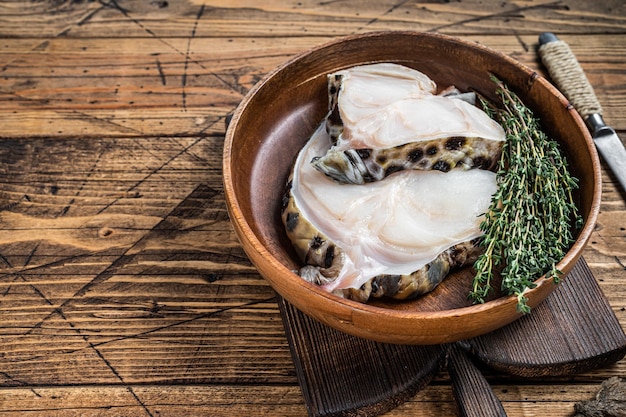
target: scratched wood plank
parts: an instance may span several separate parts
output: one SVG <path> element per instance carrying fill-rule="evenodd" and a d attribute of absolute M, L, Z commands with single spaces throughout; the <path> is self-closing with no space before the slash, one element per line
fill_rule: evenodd
<path fill-rule="evenodd" d="M 290 417 L 305 417 L 307 413 L 298 388 L 293 386 L 257 386 L 205 385 L 183 386 L 176 385 L 154 386 L 121 386 L 81 387 L 45 387 L 27 388 L 19 387 L 3 389 L 0 404 L 7 415 L 13 413 L 25 416 L 37 415 L 38 410 L 44 410 L 47 417 L 58 417 L 76 416 L 86 417 L 123 415 L 128 417 L 152 415 L 171 416 L 195 415 L 232 416 L 232 409 L 236 408 L 239 415 L 266 415 Z M 531 415 L 558 417 L 573 416 L 574 403 L 592 399 L 599 388 L 599 383 L 568 385 L 539 383 L 534 385 L 522 385 L 513 389 L 506 385 L 494 385 L 494 390 L 502 402 L 509 417 L 523 417 Z M 432 385 L 397 408 L 386 413 L 385 417 L 457 417 L 450 387 L 443 385 Z"/>
<path fill-rule="evenodd" d="M 54 384 L 189 383 L 247 382 L 297 384 L 273 291 L 258 275 L 237 243 L 225 210 L 220 177 L 221 137 L 183 138 L 106 138 L 88 141 L 81 138 L 49 139 L 6 139 L 0 142 L 0 200 L 4 204 L 0 216 L 0 353 L 0 386 L 44 386 Z M 618 256 L 621 249 L 602 248 L 602 233 L 618 233 L 619 221 L 608 223 L 625 210 L 615 204 L 605 226 L 598 231 L 596 249 L 607 294 L 624 321 L 623 273 L 602 257 Z M 624 371 L 626 363 L 619 363 L 617 369 Z"/>
<path fill-rule="evenodd" d="M 97 139 L 88 141 L 81 138 L 60 140 L 45 138 L 25 140 L 15 139 L 3 139 L 0 143 L 0 158 L 3 162 L 0 168 L 0 195 L 3 207 L 51 216 L 63 214 L 77 210 L 83 215 L 91 215 L 99 212 L 131 214 L 127 211 L 134 206 L 138 216 L 163 216 L 178 202 L 182 200 L 200 184 L 205 183 L 218 192 L 222 189 L 221 168 L 222 137 L 190 137 L 184 138 L 170 137 L 139 139 L 135 138 Z"/>
<path fill-rule="evenodd" d="M 189 383 L 247 382 L 296 384 L 292 364 L 273 292 L 255 271 L 238 244 L 228 220 L 221 191 L 220 162 L 221 137 L 207 138 L 123 138 L 86 141 L 82 138 L 3 140 L 0 156 L 0 198 L 5 208 L 0 214 L 0 252 L 3 258 L 0 267 L 0 386 L 44 386 L 54 384 Z M 608 268 L 605 261 L 603 279 L 613 303 L 624 318 L 623 271 Z M 616 233 L 617 223 L 598 232 Z M 624 371 L 626 363 L 619 363 L 616 369 Z M 607 217 L 613 220 L 624 208 Z"/>
<path fill-rule="evenodd" d="M 11 284 L 3 288 L 6 318 L 11 353 L 7 355 L 6 384 L 88 383 L 93 381 L 115 383 L 116 373 L 125 381 L 220 380 L 246 373 L 245 364 L 255 363 L 247 377 L 259 379 L 259 366 L 267 373 L 277 372 L 283 379 L 289 372 L 289 364 L 274 306 L 267 299 L 273 295 L 247 264 L 248 280 L 241 269 L 232 265 L 234 252 L 224 254 L 227 258 L 205 253 L 217 249 L 210 241 L 230 239 L 233 249 L 237 246 L 227 221 L 220 195 L 215 206 L 203 207 L 200 220 L 189 215 L 175 216 L 181 224 L 160 223 L 203 179 L 219 190 L 219 172 L 213 168 L 219 159 L 219 138 L 203 139 L 200 146 L 190 138 L 123 139 L 88 142 L 80 139 L 13 141 L 4 141 L 6 162 L 3 181 L 3 200 L 9 209 L 2 213 L 5 260 L 5 279 Z M 177 332 L 195 332 L 184 323 L 201 319 L 197 337 L 207 338 L 206 328 L 213 326 L 204 316 L 225 307 L 231 312 L 250 316 L 242 323 L 253 324 L 263 309 L 268 315 L 268 327 L 263 332 L 276 335 L 261 352 L 265 358 L 282 354 L 282 369 L 268 371 L 268 363 L 257 364 L 258 349 L 248 356 L 232 349 L 233 340 L 248 340 L 251 346 L 260 342 L 252 336 L 264 327 L 228 327 L 229 337 L 224 339 L 226 362 L 217 361 L 209 346 L 199 346 L 192 335 L 181 342 Z M 182 342 L 205 352 L 205 364 L 199 359 L 201 372 L 185 376 L 180 370 L 194 369 L 184 362 L 171 366 L 171 350 Z M 256 285 L 264 296 L 258 306 L 232 307 L 233 298 L 245 288 L 247 300 Z M 232 281 L 221 279 L 222 299 L 212 299 L 197 289 L 230 271 Z M 139 357 L 127 357 L 127 349 L 163 362 L 163 367 L 155 370 L 153 362 L 138 361 Z M 65 301 L 81 291 L 97 275 L 106 277 L 77 300 Z M 66 366 L 77 354 L 86 360 L 73 368 Z M 37 333 L 16 339 L 41 321 Z M 125 254 L 113 271 L 100 275 Z M 46 231 L 46 236 L 33 236 L 29 230 Z M 614 286 L 619 286 L 620 271 L 615 270 Z M 52 310 L 60 307 L 64 315 L 49 315 Z M 239 250 L 239 262 L 245 262 L 243 253 Z M 101 328 L 109 329 L 106 335 L 101 335 Z M 142 237 L 155 229 L 151 238 Z M 209 333 L 216 341 L 220 334 Z"/>
<path fill-rule="evenodd" d="M 233 111 L 247 92 L 267 73 L 291 57 L 332 38 L 234 38 L 206 38 L 192 45 L 189 53 L 183 52 L 186 40 L 181 38 L 166 38 L 166 44 L 155 38 L 129 39 L 118 46 L 123 52 L 113 53 L 110 40 L 54 38 L 33 52 L 22 39 L 4 39 L 0 41 L 8 51 L 0 56 L 4 62 L 0 87 L 0 115 L 3 121 L 0 137 L 124 137 L 158 135 L 186 136 L 223 134 L 224 116 Z M 626 34 L 595 36 L 591 39 L 562 35 L 578 56 L 605 109 L 605 119 L 618 130 L 626 131 L 626 81 L 623 75 L 626 71 Z M 481 43 L 502 52 L 543 73 L 535 52 L 538 36 L 483 36 L 471 35 L 462 38 Z"/>
<path fill-rule="evenodd" d="M 232 232 L 223 206 L 219 162 L 224 118 L 261 76 L 294 54 L 337 36 L 379 29 L 435 30 L 486 44 L 538 69 L 534 50 L 537 34 L 549 28 L 571 43 L 604 104 L 607 120 L 626 133 L 623 34 L 626 12 L 622 1 L 590 2 L 584 0 L 503 2 L 465 1 L 289 2 L 252 0 L 242 1 L 6 1 L 0 7 L 0 209 L 0 415 L 64 416 L 145 415 L 306 415 L 272 291 L 248 263 Z M 486 375 L 510 416 L 570 416 L 574 402 L 591 398 L 605 377 L 626 375 L 625 360 L 610 368 L 591 371 L 566 380 L 554 379 L 528 384 L 490 372 Z M 605 171 L 601 220 L 584 254 L 621 323 L 626 323 L 624 202 Z M 426 389 L 388 416 L 456 416 L 448 377 L 444 372 Z"/>
<path fill-rule="evenodd" d="M 235 237 L 225 209 L 219 167 L 221 138 L 155 138 L 106 140 L 88 142 L 81 139 L 53 140 L 3 140 L 0 158 L 6 161 L 0 171 L 0 199 L 5 207 L 0 213 L 0 366 L 0 385 L 96 384 L 130 382 L 213 382 L 252 379 L 261 382 L 295 383 L 291 361 L 274 294 L 247 259 Z"/>
<path fill-rule="evenodd" d="M 167 33 L 175 33 L 181 36 L 265 36 L 335 36 L 366 31 L 396 29 L 458 33 L 511 33 L 511 25 L 518 31 L 542 31 L 549 27 L 564 33 L 622 33 L 624 24 L 624 4 L 619 0 L 608 0 L 598 3 L 583 0 L 504 2 L 486 2 L 478 0 L 449 1 L 401 1 L 387 0 L 372 2 L 353 0 L 338 2 L 322 2 L 311 0 L 288 2 L 253 0 L 238 2 L 227 0 L 156 1 L 138 2 L 123 0 L 104 2 L 24 2 L 14 0 L 4 2 L 0 12 L 3 23 L 0 30 L 0 36 L 74 37 L 91 36 L 124 38 L 153 36 L 158 37 Z"/>

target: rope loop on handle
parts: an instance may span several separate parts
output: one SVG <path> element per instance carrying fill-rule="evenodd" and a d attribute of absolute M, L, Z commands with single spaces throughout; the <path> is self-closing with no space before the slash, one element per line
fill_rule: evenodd
<path fill-rule="evenodd" d="M 585 120 L 590 114 L 598 114 L 602 115 L 602 108 L 594 92 L 592 87 L 570 48 L 568 44 L 560 40 L 546 43 L 540 46 L 539 50 L 543 63 L 547 67 L 554 82 L 559 86 L 563 93 Z"/>

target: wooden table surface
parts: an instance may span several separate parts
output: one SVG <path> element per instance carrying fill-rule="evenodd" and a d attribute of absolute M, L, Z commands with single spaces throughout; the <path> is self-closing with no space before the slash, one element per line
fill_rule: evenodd
<path fill-rule="evenodd" d="M 227 215 L 222 188 L 221 163 L 225 118 L 265 73 L 301 51 L 344 35 L 390 29 L 441 32 L 481 43 L 503 52 L 544 74 L 536 54 L 537 38 L 542 31 L 553 31 L 572 46 L 605 108 L 605 120 L 626 138 L 626 3 L 622 0 L 526 0 L 508 1 L 464 0 L 272 1 L 248 0 L 126 1 L 3 0 L 0 9 L 0 416 L 307 416 L 274 293 L 242 252 Z M 571 416 L 576 402 L 593 398 L 605 378 L 626 375 L 626 359 L 613 366 L 570 377 L 528 381 L 494 373 L 487 377 L 510 416 Z M 612 176 L 602 165 L 603 198 L 597 228 L 583 254 L 622 325 L 626 327 L 626 203 Z M 456 416 L 449 376 L 443 371 L 428 387 L 387 416 Z"/>

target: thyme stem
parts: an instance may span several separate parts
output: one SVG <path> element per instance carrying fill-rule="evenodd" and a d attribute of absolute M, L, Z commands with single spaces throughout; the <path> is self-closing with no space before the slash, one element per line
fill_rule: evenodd
<path fill-rule="evenodd" d="M 582 226 L 582 220 L 574 203 L 573 190 L 578 187 L 578 180 L 569 173 L 566 160 L 560 151 L 557 142 L 547 137 L 540 127 L 539 121 L 514 93 L 501 81 L 492 76 L 502 106 L 497 107 L 481 97 L 482 108 L 503 126 L 506 136 L 497 172 L 498 191 L 493 196 L 489 210 L 480 226 L 484 234 L 482 243 L 484 250 L 473 266 L 476 272 L 469 298 L 476 303 L 483 303 L 491 292 L 495 274 L 499 273 L 502 279 L 501 288 L 504 295 L 516 295 L 518 311 L 529 313 L 525 291 L 536 286 L 535 281 L 544 274 L 558 282 L 561 273 L 555 266 L 568 249 L 573 240 L 573 230 Z"/>

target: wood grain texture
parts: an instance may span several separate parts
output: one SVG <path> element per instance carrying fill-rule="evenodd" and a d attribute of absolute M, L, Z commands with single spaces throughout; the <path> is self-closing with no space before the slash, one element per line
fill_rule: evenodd
<path fill-rule="evenodd" d="M 448 370 L 451 377 L 452 387 L 460 417 L 506 417 L 506 412 L 502 404 L 481 372 L 474 364 L 461 346 L 457 344 L 450 351 L 448 357 Z"/>
<path fill-rule="evenodd" d="M 186 39 L 166 38 L 167 47 L 159 39 L 143 38 L 120 41 L 121 52 L 112 59 L 106 39 L 86 40 L 61 37 L 49 40 L 35 53 L 20 39 L 1 39 L 0 47 L 10 51 L 4 57 L 0 81 L 0 114 L 6 122 L 1 137 L 64 136 L 140 136 L 166 134 L 176 136 L 223 134 L 223 116 L 234 109 L 248 91 L 264 74 L 293 56 L 310 48 L 330 41 L 332 37 L 277 38 L 207 38 L 194 44 L 191 59 L 178 51 L 186 46 Z M 626 104 L 626 84 L 621 76 L 608 77 L 607 65 L 617 74 L 626 72 L 626 53 L 622 47 L 626 42 L 626 34 L 596 35 L 590 41 L 581 42 L 579 37 L 562 35 L 574 50 L 596 91 L 602 98 L 606 121 L 619 130 L 626 130 L 626 116 L 618 110 Z M 475 41 L 512 56 L 523 63 L 545 73 L 536 56 L 537 34 L 510 37 L 477 35 L 463 36 L 467 40 Z M 598 53 L 606 61 L 598 61 Z"/>
<path fill-rule="evenodd" d="M 570 375 L 609 365 L 623 358 L 626 351 L 626 336 L 601 290 L 583 258 L 579 261 L 566 280 L 543 304 L 536 308 L 533 314 L 521 318 L 509 326 L 467 341 L 470 352 L 483 363 L 505 373 L 534 378 L 545 376 Z"/>
<path fill-rule="evenodd" d="M 1 405 L 4 415 L 27 415 L 58 417 L 74 416 L 89 417 L 112 416 L 141 417 L 148 415 L 188 416 L 209 415 L 219 417 L 227 417 L 245 415 L 263 415 L 301 417 L 307 416 L 299 387 L 285 386 L 198 385 L 194 386 L 166 385 L 150 386 L 138 385 L 116 386 L 102 386 L 11 388 L 2 389 Z M 502 402 L 508 417 L 546 416 L 571 417 L 574 404 L 594 397 L 600 384 L 556 384 L 545 386 L 525 385 L 513 387 L 506 385 L 494 385 L 493 388 Z M 455 406 L 450 400 L 452 394 L 450 385 L 429 385 L 405 403 L 385 414 L 385 417 L 414 417 L 457 416 Z"/>
<path fill-rule="evenodd" d="M 626 139 L 626 31 L 626 6 L 622 0 L 591 2 L 585 0 L 541 1 L 367 1 L 317 2 L 197 0 L 141 1 L 6 1 L 0 5 L 0 354 L 0 416 L 176 416 L 307 415 L 274 293 L 250 264 L 237 241 L 225 210 L 221 178 L 221 155 L 225 118 L 259 79 L 276 66 L 300 52 L 343 35 L 385 29 L 432 31 L 454 35 L 495 48 L 542 72 L 534 50 L 539 32 L 550 30 L 569 43 L 594 86 L 605 111 L 605 119 Z M 570 417 L 575 402 L 593 398 L 604 378 L 626 375 L 624 359 L 613 366 L 587 371 L 568 378 L 546 378 L 528 383 L 500 373 L 484 371 L 509 416 Z M 598 224 L 584 255 L 622 326 L 626 326 L 626 205 L 610 174 L 604 168 L 602 204 Z M 457 416 L 449 376 L 442 372 L 425 388 L 386 416 Z"/>
<path fill-rule="evenodd" d="M 287 336 L 307 408 L 311 417 L 334 416 L 376 416 L 404 402 L 438 374 L 446 362 L 459 415 L 464 417 L 483 416 L 506 416 L 505 410 L 483 374 L 487 370 L 497 370 L 505 375 L 523 377 L 529 382 L 547 377 L 572 376 L 587 371 L 610 366 L 623 358 L 626 353 L 626 336 L 596 281 L 590 272 L 585 261 L 581 258 L 566 280 L 540 305 L 530 314 L 509 325 L 488 334 L 449 345 L 413 346 L 378 343 L 350 336 L 327 327 L 304 315 L 283 299 L 278 298 Z"/>
<path fill-rule="evenodd" d="M 417 346 L 380 343 L 350 336 L 322 324 L 306 316 L 279 296 L 279 304 L 297 375 L 310 416 L 319 417 L 354 417 L 377 416 L 389 411 L 411 398 L 437 375 L 443 367 L 448 349 L 446 345 Z"/>

